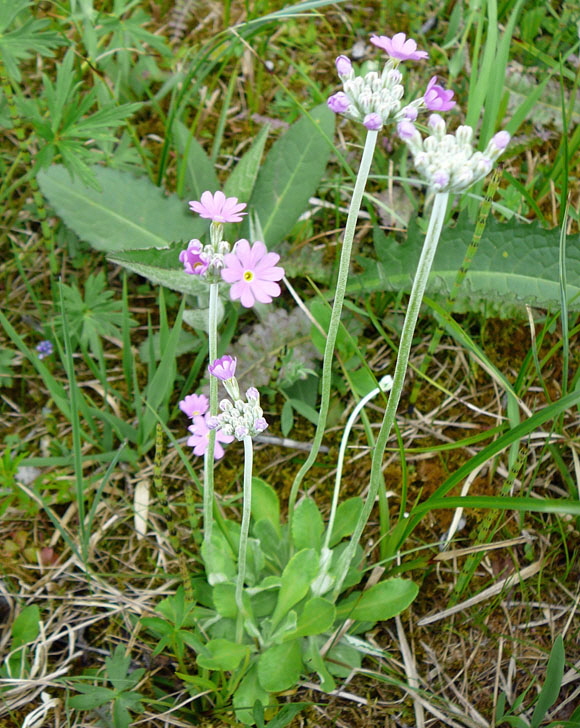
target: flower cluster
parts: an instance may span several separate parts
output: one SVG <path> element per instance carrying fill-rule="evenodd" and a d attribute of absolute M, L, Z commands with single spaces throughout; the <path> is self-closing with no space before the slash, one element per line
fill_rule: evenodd
<path fill-rule="evenodd" d="M 399 137 L 407 144 L 414 158 L 414 165 L 434 192 L 462 192 L 487 175 L 492 168 L 494 162 L 503 152 L 509 143 L 510 135 L 505 131 L 500 131 L 492 138 L 484 152 L 474 151 L 472 144 L 473 130 L 468 126 L 459 126 L 454 134 L 447 134 L 445 121 L 437 114 L 432 114 L 428 122 L 431 133 L 425 140 L 411 121 L 406 120 L 399 123 L 398 128 Z"/>
<path fill-rule="evenodd" d="M 203 456 L 208 449 L 210 428 L 208 427 L 209 413 L 209 403 L 208 398 L 204 395 L 195 394 L 186 396 L 179 404 L 180 409 L 192 420 L 192 424 L 187 429 L 192 433 L 186 443 L 192 448 L 195 455 L 199 456 Z M 222 444 L 228 444 L 232 442 L 234 438 L 219 430 L 216 434 L 216 440 L 214 448 L 214 459 L 221 459 L 225 453 Z"/>
<path fill-rule="evenodd" d="M 284 276 L 284 269 L 276 265 L 281 257 L 277 253 L 269 252 L 263 242 L 257 241 L 252 245 L 245 239 L 238 240 L 233 247 L 222 237 L 224 223 L 241 221 L 246 203 L 239 203 L 236 197 L 226 198 L 223 192 L 219 191 L 213 194 L 207 191 L 202 194 L 200 201 L 189 202 L 191 209 L 212 222 L 210 229 L 210 244 L 204 245 L 197 239 L 190 240 L 187 249 L 181 252 L 179 258 L 187 274 L 203 276 L 210 282 L 224 281 L 231 284 L 230 295 L 232 300 L 240 300 L 243 307 L 250 308 L 257 302 L 269 303 L 282 292 L 278 283 Z"/>
<path fill-rule="evenodd" d="M 38 354 L 38 358 L 42 359 L 52 354 L 54 349 L 53 348 L 53 343 L 49 340 L 43 340 L 36 346 L 36 350 Z"/>
<path fill-rule="evenodd" d="M 453 92 L 437 84 L 437 77 L 432 77 L 423 96 L 407 105 L 403 105 L 404 88 L 401 83 L 402 75 L 398 68 L 399 62 L 407 60 L 421 60 L 429 55 L 424 51 L 418 51 L 416 41 L 406 38 L 405 33 L 398 33 L 391 38 L 384 36 L 371 36 L 371 43 L 386 51 L 390 58 L 385 65 L 381 74 L 371 70 L 364 76 L 356 76 L 350 59 L 342 55 L 336 59 L 336 68 L 344 89 L 328 98 L 328 106 L 333 112 L 343 114 L 353 120 L 362 122 L 368 130 L 378 130 L 390 120 L 399 121 L 406 119 L 414 121 L 420 110 L 425 108 L 432 111 L 445 111 L 454 107 Z"/>
<path fill-rule="evenodd" d="M 235 372 L 237 360 L 229 355 L 225 355 L 211 363 L 208 367 L 211 375 L 222 381 L 231 400 L 225 399 L 220 402 L 221 413 L 215 417 L 208 418 L 207 424 L 210 429 L 216 429 L 218 434 L 242 440 L 248 436 L 252 437 L 264 431 L 268 426 L 260 406 L 260 397 L 256 388 L 250 387 L 246 392 L 246 398 L 245 402 L 240 396 L 238 383 L 235 377 Z"/>

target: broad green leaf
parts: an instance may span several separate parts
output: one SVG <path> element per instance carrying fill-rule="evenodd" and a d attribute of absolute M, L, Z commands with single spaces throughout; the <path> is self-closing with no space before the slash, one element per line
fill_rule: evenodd
<path fill-rule="evenodd" d="M 12 636 L 11 649 L 15 649 L 35 640 L 39 633 L 40 627 L 40 611 L 38 605 L 33 604 L 24 607 L 20 613 L 13 622 L 11 632 Z"/>
<path fill-rule="evenodd" d="M 559 270 L 559 230 L 545 230 L 536 223 L 525 224 L 514 220 L 502 224 L 489 217 L 480 243 L 460 290 L 454 311 L 477 311 L 502 316 L 523 315 L 525 305 L 557 309 L 560 305 Z M 364 269 L 364 273 L 352 279 L 348 287 L 350 293 L 378 290 L 406 291 L 410 289 L 424 238 L 416 223 L 412 220 L 409 226 L 408 239 L 400 245 L 376 228 L 374 235 L 378 261 L 358 259 Z M 443 230 L 427 287 L 427 295 L 448 297 L 474 231 L 466 215 L 462 215 L 455 226 Z M 567 242 L 567 294 L 570 310 L 580 310 L 580 235 L 570 235 Z"/>
<path fill-rule="evenodd" d="M 290 703 L 283 706 L 277 715 L 268 722 L 267 728 L 283 728 L 289 724 L 293 719 L 297 715 L 306 708 L 311 706 L 313 703 Z"/>
<path fill-rule="evenodd" d="M 204 191 L 209 191 L 213 194 L 221 188 L 212 163 L 201 144 L 192 136 L 188 128 L 181 121 L 175 120 L 173 127 L 173 134 L 176 147 L 180 155 L 185 158 L 185 189 L 186 195 L 189 199 L 199 201 Z"/>
<path fill-rule="evenodd" d="M 360 497 L 352 497 L 340 503 L 337 509 L 334 524 L 329 544 L 332 548 L 344 538 L 351 535 L 354 531 L 362 510 L 363 502 Z"/>
<path fill-rule="evenodd" d="M 292 607 L 307 595 L 310 586 L 316 575 L 318 568 L 318 558 L 315 549 L 305 549 L 296 553 L 290 560 L 282 573 L 280 590 L 276 607 L 272 619 L 273 630 L 279 622 Z"/>
<path fill-rule="evenodd" d="M 123 690 L 128 688 L 127 673 L 131 663 L 131 659 L 129 655 L 125 656 L 125 648 L 121 645 L 117 645 L 113 655 L 106 658 L 105 662 L 108 678 L 116 690 Z"/>
<path fill-rule="evenodd" d="M 295 509 L 292 524 L 292 539 L 296 549 L 299 550 L 311 547 L 319 551 L 321 546 L 321 539 L 324 529 L 324 525 L 322 517 L 313 499 L 308 497 L 303 499 Z"/>
<path fill-rule="evenodd" d="M 413 602 L 418 593 L 418 587 L 413 581 L 398 578 L 393 578 L 379 583 L 362 592 L 354 593 L 338 605 L 338 617 L 364 621 L 375 622 L 389 619 L 401 613 Z"/>
<path fill-rule="evenodd" d="M 253 706 L 258 699 L 266 709 L 270 701 L 270 697 L 268 693 L 259 683 L 256 664 L 255 663 L 242 680 L 233 697 L 233 705 L 237 720 L 246 725 L 254 725 L 254 715 Z"/>
<path fill-rule="evenodd" d="M 260 170 L 250 202 L 250 208 L 257 212 L 268 249 L 274 249 L 278 244 L 291 230 L 298 218 L 307 208 L 309 198 L 314 194 L 324 173 L 329 157 L 331 148 L 324 138 L 333 139 L 335 116 L 324 103 L 312 110 L 309 117 L 304 117 L 290 127 L 275 143 L 270 150 L 264 164 Z"/>
<path fill-rule="evenodd" d="M 243 645 L 223 639 L 215 639 L 207 643 L 205 654 L 199 654 L 196 659 L 199 666 L 206 669 L 215 670 L 223 670 L 232 671 L 236 669 L 245 658 L 249 655 L 250 651 L 249 645 Z"/>
<path fill-rule="evenodd" d="M 303 668 L 301 649 L 298 639 L 269 647 L 261 656 L 257 662 L 259 683 L 267 692 L 280 692 L 295 686 L 299 679 Z"/>
<path fill-rule="evenodd" d="M 342 641 L 335 645 L 328 651 L 328 669 L 334 676 L 346 678 L 350 675 L 352 671 L 361 667 L 362 659 L 361 653 L 358 650 Z"/>
<path fill-rule="evenodd" d="M 102 167 L 91 167 L 101 191 L 99 191 L 72 180 L 66 169 L 60 165 L 55 165 L 38 174 L 38 181 L 43 193 L 62 220 L 82 239 L 90 243 L 94 248 L 108 252 L 166 246 L 175 241 L 186 241 L 201 234 L 207 227 L 203 221 L 189 213 L 186 204 L 175 195 L 166 196 L 164 192 L 144 177 L 138 178 L 129 173 Z"/>
<path fill-rule="evenodd" d="M 235 618 L 239 612 L 235 600 L 235 584 L 223 582 L 215 585 L 212 591 L 213 602 L 217 612 L 221 617 L 228 618 Z"/>
<path fill-rule="evenodd" d="M 249 150 L 244 155 L 236 165 L 226 182 L 223 191 L 226 196 L 236 196 L 240 202 L 247 202 L 251 197 L 260 167 L 261 160 L 264 148 L 269 132 L 269 125 L 265 125 L 258 134 Z"/>
<path fill-rule="evenodd" d="M 104 687 L 88 685 L 76 685 L 76 689 L 84 693 L 83 695 L 75 695 L 69 699 L 68 704 L 70 707 L 81 710 L 91 710 L 114 699 L 116 695 L 116 691 Z"/>
<path fill-rule="evenodd" d="M 323 633 L 330 629 L 336 617 L 336 608 L 331 602 L 321 597 L 315 597 L 307 601 L 302 612 L 299 616 L 295 631 L 285 636 L 284 639 L 299 638 Z"/>
<path fill-rule="evenodd" d="M 267 519 L 262 519 L 253 525 L 252 530 L 253 535 L 259 539 L 262 551 L 267 556 L 268 560 L 273 561 L 282 567 L 286 548 L 281 549 L 281 540 L 280 533 L 276 529 L 271 521 Z"/>
<path fill-rule="evenodd" d="M 276 492 L 267 482 L 262 479 L 257 477 L 252 477 L 251 513 L 255 522 L 265 519 L 271 523 L 278 535 L 281 533 L 280 524 L 280 509 L 279 500 Z"/>
<path fill-rule="evenodd" d="M 542 722 L 548 710 L 553 706 L 557 699 L 561 688 L 565 664 L 565 655 L 562 635 L 558 635 L 551 650 L 550 656 L 546 670 L 546 676 L 544 684 L 538 696 L 537 702 L 531 719 L 530 728 L 537 728 Z"/>
<path fill-rule="evenodd" d="M 125 250 L 108 255 L 108 260 L 150 280 L 153 284 L 162 285 L 176 291 L 191 295 L 208 295 L 208 286 L 206 281 L 198 276 L 185 273 L 183 266 L 179 261 L 179 253 L 187 247 L 185 243 L 178 242 L 166 247 Z"/>

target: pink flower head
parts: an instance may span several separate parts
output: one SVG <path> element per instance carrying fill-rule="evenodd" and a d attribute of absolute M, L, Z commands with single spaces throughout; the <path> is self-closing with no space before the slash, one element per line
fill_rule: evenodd
<path fill-rule="evenodd" d="M 372 112 L 365 115 L 363 121 L 363 125 L 369 130 L 377 131 L 381 129 L 383 124 L 381 116 L 378 113 Z"/>
<path fill-rule="evenodd" d="M 350 100 L 349 99 L 344 92 L 338 92 L 328 98 L 327 103 L 328 107 L 335 113 L 344 113 L 348 108 L 350 104 Z"/>
<path fill-rule="evenodd" d="M 437 80 L 437 76 L 435 76 L 430 79 L 423 98 L 426 108 L 432 111 L 447 111 L 455 106 L 455 101 L 451 101 L 454 94 L 453 90 L 446 90 L 441 86 L 436 84 Z"/>
<path fill-rule="evenodd" d="M 509 143 L 510 139 L 510 135 L 507 131 L 503 130 L 495 134 L 493 138 L 492 137 L 492 142 L 497 149 L 502 151 L 506 148 Z"/>
<path fill-rule="evenodd" d="M 391 58 L 401 60 L 419 60 L 428 57 L 428 53 L 424 51 L 417 51 L 417 43 L 411 39 L 406 39 L 405 33 L 397 33 L 391 38 L 384 36 L 373 35 L 370 40 L 376 46 L 386 51 Z"/>
<path fill-rule="evenodd" d="M 187 440 L 187 444 L 192 447 L 195 455 L 200 456 L 204 455 L 208 448 L 209 444 L 209 434 L 210 430 L 207 425 L 206 417 L 202 416 L 194 416 L 193 423 L 188 429 L 192 434 Z M 224 454 L 224 449 L 220 443 L 228 444 L 234 441 L 234 436 L 227 435 L 218 429 L 216 433 L 216 437 L 214 451 L 214 459 L 221 459 Z"/>
<path fill-rule="evenodd" d="M 226 381 L 233 378 L 236 370 L 237 358 L 227 355 L 225 355 L 215 360 L 208 367 L 209 373 L 222 381 Z"/>
<path fill-rule="evenodd" d="M 203 249 L 201 242 L 196 239 L 194 239 L 189 242 L 187 249 L 180 252 L 179 259 L 183 264 L 186 273 L 192 275 L 202 275 L 208 270 L 208 263 L 203 259 L 201 254 Z"/>
<path fill-rule="evenodd" d="M 248 308 L 254 305 L 256 301 L 263 303 L 270 303 L 273 297 L 280 295 L 281 289 L 277 282 L 284 277 L 284 268 L 275 265 L 280 259 L 279 254 L 268 252 L 264 242 L 256 241 L 252 247 L 246 239 L 240 239 L 236 244 L 233 252 L 224 256 L 224 267 L 220 273 L 224 281 L 233 284 L 230 289 L 230 296 L 232 300 L 240 299 L 242 306 Z"/>
<path fill-rule="evenodd" d="M 218 191 L 213 195 L 210 191 L 205 191 L 201 196 L 201 201 L 191 201 L 189 204 L 191 210 L 197 213 L 203 218 L 210 219 L 215 223 L 240 222 L 246 213 L 241 211 L 246 207 L 246 203 L 238 203 L 238 199 L 235 197 L 226 198 L 222 191 Z"/>
<path fill-rule="evenodd" d="M 207 411 L 209 407 L 209 402 L 207 397 L 204 395 L 191 394 L 193 395 L 187 395 L 184 399 L 179 402 L 179 407 L 188 417 L 193 418 L 197 416 L 204 415 Z"/>
<path fill-rule="evenodd" d="M 344 77 L 349 77 L 353 73 L 353 69 L 352 64 L 349 58 L 343 55 L 336 58 L 335 64 L 339 76 Z"/>

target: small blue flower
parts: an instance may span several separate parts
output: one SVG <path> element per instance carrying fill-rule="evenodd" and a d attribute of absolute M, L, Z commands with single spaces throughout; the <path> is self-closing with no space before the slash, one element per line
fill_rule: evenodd
<path fill-rule="evenodd" d="M 36 346 L 36 350 L 38 354 L 39 359 L 42 359 L 52 354 L 53 352 L 53 345 L 51 341 L 47 340 L 43 340 Z"/>

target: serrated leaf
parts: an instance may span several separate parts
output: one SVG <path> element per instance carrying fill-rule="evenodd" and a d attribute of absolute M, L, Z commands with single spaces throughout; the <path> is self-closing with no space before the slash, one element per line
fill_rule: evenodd
<path fill-rule="evenodd" d="M 89 685 L 77 685 L 76 689 L 85 694 L 81 695 L 76 695 L 70 698 L 68 704 L 73 708 L 81 710 L 91 710 L 114 699 L 117 693 L 109 688 Z"/>
<path fill-rule="evenodd" d="M 268 248 L 273 249 L 288 234 L 299 217 L 306 209 L 309 199 L 315 192 L 325 171 L 331 149 L 324 137 L 332 138 L 334 132 L 335 116 L 324 104 L 317 107 L 310 112 L 310 118 L 304 117 L 290 127 L 275 143 L 270 150 L 264 164 L 260 169 L 249 207 L 257 212 Z"/>
<path fill-rule="evenodd" d="M 296 508 L 294 514 L 292 521 L 292 540 L 297 550 L 304 549 L 311 547 L 319 551 L 321 544 L 321 537 L 324 529 L 324 525 L 322 517 L 313 499 L 307 497 L 302 500 Z"/>
<path fill-rule="evenodd" d="M 480 244 L 457 296 L 455 312 L 478 311 L 503 316 L 523 315 L 525 304 L 545 308 L 560 308 L 559 265 L 558 263 L 560 230 L 545 230 L 537 223 L 525 224 L 513 220 L 504 224 L 489 218 Z M 351 281 L 348 287 L 350 293 L 377 290 L 410 291 L 424 237 L 416 223 L 411 219 L 407 241 L 400 245 L 388 238 L 379 230 L 375 228 L 375 246 L 379 262 L 361 259 L 365 272 Z M 427 286 L 427 294 L 446 297 L 452 289 L 457 273 L 473 235 L 473 226 L 463 214 L 455 227 L 443 230 Z M 580 310 L 580 235 L 572 235 L 567 240 L 567 291 L 569 310 Z"/>
<path fill-rule="evenodd" d="M 73 179 L 62 165 L 55 165 L 38 174 L 38 181 L 43 193 L 67 226 L 96 249 L 111 252 L 166 246 L 175 241 L 186 241 L 199 235 L 207 228 L 200 218 L 195 218 L 187 209 L 187 205 L 175 195 L 166 196 L 164 192 L 144 177 L 138 178 L 127 172 L 100 167 L 90 168 L 99 186 L 100 192 Z"/>
<path fill-rule="evenodd" d="M 303 666 L 300 645 L 298 639 L 269 647 L 260 657 L 258 661 L 258 677 L 261 687 L 268 692 L 279 692 L 291 688 L 298 682 Z"/>

